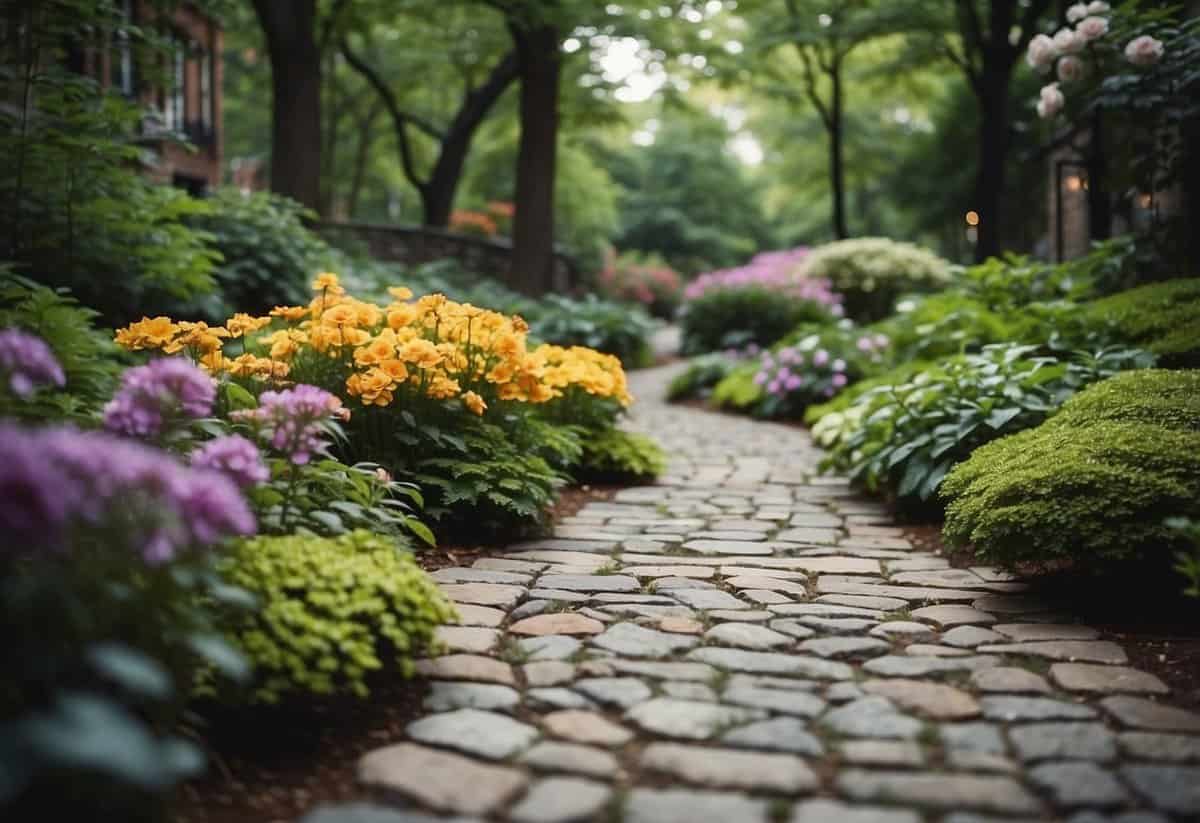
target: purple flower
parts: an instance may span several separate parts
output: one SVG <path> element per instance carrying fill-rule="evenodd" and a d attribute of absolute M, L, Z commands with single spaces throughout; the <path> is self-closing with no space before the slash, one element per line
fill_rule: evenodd
<path fill-rule="evenodd" d="M 861 351 L 868 352 L 874 348 L 874 342 L 871 337 L 867 336 L 859 338 L 856 343 L 857 348 Z"/>
<path fill-rule="evenodd" d="M 126 548 L 139 554 L 150 565 L 165 563 L 186 550 L 205 548 L 228 536 L 254 534 L 254 516 L 233 482 L 220 473 L 188 468 L 163 451 L 103 432 L 83 432 L 67 427 L 33 430 L 0 424 L 0 524 L 10 545 L 24 551 L 41 548 L 64 551 L 81 544 L 89 536 L 102 536 L 106 547 Z"/>
<path fill-rule="evenodd" d="M 830 359 L 829 353 L 823 349 L 818 349 L 813 356 L 813 364 L 819 367 L 825 365 Z"/>
<path fill-rule="evenodd" d="M 743 266 L 700 274 L 684 291 L 685 300 L 696 300 L 711 292 L 724 289 L 761 288 L 779 292 L 798 299 L 815 301 L 825 306 L 833 313 L 841 316 L 841 296 L 832 291 L 831 284 L 827 279 L 803 277 L 802 264 L 809 251 L 807 247 L 799 247 L 792 250 L 760 253 Z"/>
<path fill-rule="evenodd" d="M 833 386 L 838 387 L 844 387 L 848 381 L 846 375 L 842 373 L 837 373 L 832 376 L 831 381 Z"/>
<path fill-rule="evenodd" d="M 831 366 L 832 370 L 839 373 L 844 372 L 846 368 L 846 364 L 845 360 L 839 358 L 834 360 Z"/>
<path fill-rule="evenodd" d="M 154 437 L 161 433 L 168 421 L 175 419 L 197 419 L 211 415 L 215 396 L 214 380 L 196 366 L 181 358 L 160 358 L 145 365 L 126 370 L 122 377 L 120 388 L 104 410 L 105 427 L 111 431 L 133 437 Z"/>
<path fill-rule="evenodd" d="M 769 379 L 770 375 L 765 371 L 760 371 L 755 374 L 754 379 L 754 383 L 759 386 L 761 386 L 766 383 Z"/>
<path fill-rule="evenodd" d="M 284 455 L 295 465 L 303 465 L 309 462 L 313 453 L 325 448 L 324 426 L 341 408 L 340 400 L 335 396 L 315 386 L 301 384 L 282 392 L 268 391 L 260 395 L 258 409 L 233 413 L 232 418 L 260 426 L 262 435 L 274 450 Z"/>
<path fill-rule="evenodd" d="M 191 453 L 190 464 L 195 468 L 211 470 L 222 473 L 240 487 L 247 488 L 266 482 L 270 478 L 270 473 L 262 458 L 257 446 L 249 440 L 238 435 L 228 435 L 211 440 Z"/>
<path fill-rule="evenodd" d="M 62 387 L 65 383 L 65 376 L 62 368 L 49 346 L 39 337 L 14 328 L 0 330 L 0 373 L 7 375 L 9 387 L 18 397 L 25 398 L 32 394 L 37 385 L 52 385 Z"/>
<path fill-rule="evenodd" d="M 794 391 L 801 387 L 803 383 L 803 378 L 798 375 L 790 375 L 785 382 L 785 386 L 788 391 Z"/>

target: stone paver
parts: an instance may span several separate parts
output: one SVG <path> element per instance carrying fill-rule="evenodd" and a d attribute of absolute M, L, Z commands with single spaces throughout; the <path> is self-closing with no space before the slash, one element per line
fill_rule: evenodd
<path fill-rule="evenodd" d="M 632 427 L 659 438 L 671 461 L 656 485 L 621 489 L 608 501 L 593 501 L 556 525 L 553 535 L 488 552 L 465 568 L 441 568 L 433 577 L 459 607 L 459 624 L 438 630 L 443 646 L 416 668 L 428 680 L 420 714 L 401 737 L 362 757 L 357 775 L 370 802 L 313 810 L 305 823 L 428 823 L 434 819 L 481 823 L 622 820 L 626 823 L 1021 823 L 1173 823 L 1200 818 L 1200 714 L 1176 707 L 1166 683 L 1132 665 L 1115 639 L 1077 621 L 1068 604 L 1048 601 L 1008 572 L 990 567 L 954 568 L 948 558 L 917 549 L 879 501 L 860 496 L 841 478 L 819 476 L 820 452 L 801 429 L 666 405 L 660 398 L 674 367 L 632 373 Z"/>

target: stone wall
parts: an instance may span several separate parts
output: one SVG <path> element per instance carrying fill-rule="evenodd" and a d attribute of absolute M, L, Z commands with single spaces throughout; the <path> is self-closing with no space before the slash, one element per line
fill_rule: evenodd
<path fill-rule="evenodd" d="M 511 242 L 506 238 L 485 238 L 429 228 L 347 222 L 343 223 L 321 222 L 314 228 L 330 242 L 341 247 L 362 249 L 375 259 L 408 264 L 417 264 L 450 258 L 460 261 L 463 267 L 470 271 L 503 280 L 508 269 L 512 251 Z M 558 251 L 556 255 L 553 289 L 556 293 L 570 291 L 579 281 L 578 265 L 569 255 Z"/>

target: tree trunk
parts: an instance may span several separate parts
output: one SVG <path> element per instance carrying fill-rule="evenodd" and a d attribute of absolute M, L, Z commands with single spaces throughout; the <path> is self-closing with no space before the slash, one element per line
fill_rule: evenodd
<path fill-rule="evenodd" d="M 556 27 L 544 25 L 529 29 L 514 25 L 510 27 L 516 47 L 518 71 L 521 83 L 519 108 L 520 138 L 516 168 L 515 212 L 513 222 L 513 249 L 510 272 L 514 286 L 529 294 L 541 294 L 549 289 L 553 281 L 554 253 L 554 190 L 557 148 L 559 83 L 560 72 L 559 34 Z"/>
<path fill-rule="evenodd" d="M 271 64 L 273 97 L 272 104 L 271 188 L 275 192 L 296 200 L 308 208 L 317 209 L 320 205 L 321 140 L 321 58 L 314 34 L 316 0 L 254 0 L 254 6 L 265 35 Z"/>
<path fill-rule="evenodd" d="M 1092 241 L 1108 240 L 1112 234 L 1112 209 L 1107 183 L 1107 153 L 1104 141 L 1103 119 L 1100 110 L 1096 109 L 1093 113 L 1089 138 L 1087 166 L 1087 191 L 1089 218 L 1089 236 Z"/>
<path fill-rule="evenodd" d="M 843 107 L 840 65 L 835 65 L 831 73 L 832 91 L 830 106 L 829 140 L 830 146 L 830 167 L 833 201 L 833 229 L 836 240 L 849 238 L 846 219 L 843 143 L 844 132 L 843 127 Z"/>
<path fill-rule="evenodd" d="M 1001 250 L 1002 205 L 1009 145 L 1009 118 L 1008 103 L 1009 71 L 985 66 L 982 81 L 984 92 L 979 98 L 980 112 L 977 159 L 977 171 L 972 208 L 979 216 L 975 249 L 975 261 L 981 262 L 989 257 L 998 255 Z"/>

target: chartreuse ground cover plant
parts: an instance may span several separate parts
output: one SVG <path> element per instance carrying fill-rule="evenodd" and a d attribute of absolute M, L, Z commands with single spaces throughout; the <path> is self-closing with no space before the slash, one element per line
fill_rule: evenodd
<path fill-rule="evenodd" d="M 407 288 L 393 288 L 390 302 L 382 305 L 347 296 L 336 275 L 324 273 L 314 281 L 315 295 L 306 306 L 278 306 L 265 316 L 236 315 L 220 327 L 150 317 L 117 332 L 117 342 L 129 349 L 182 353 L 261 404 L 276 404 L 276 394 L 295 384 L 314 386 L 336 401 L 345 437 L 336 444 L 336 455 L 351 460 L 369 460 L 396 475 L 417 480 L 429 495 L 427 514 L 448 523 L 495 531 L 534 525 L 582 452 L 580 441 L 609 429 L 630 400 L 620 359 L 583 347 L 527 346 L 528 327 L 521 318 L 451 301 L 439 293 L 415 299 Z"/>
<path fill-rule="evenodd" d="M 905 294 L 937 291 L 951 284 L 952 272 L 950 263 L 923 247 L 884 238 L 866 237 L 833 242 L 816 248 L 807 256 L 802 268 L 803 276 L 828 283 L 830 288 L 841 296 L 845 315 L 856 321 L 865 323 L 880 319 L 890 314 L 898 298 Z"/>
<path fill-rule="evenodd" d="M 1133 349 L 1104 350 L 1095 354 L 1080 353 L 1064 359 L 1039 353 L 1039 347 L 1002 344 L 985 347 L 978 355 L 962 355 L 935 372 L 919 373 L 906 383 L 878 387 L 862 395 L 846 414 L 852 421 L 832 448 L 822 467 L 840 470 L 871 490 L 885 490 L 903 502 L 931 501 L 949 470 L 982 444 L 1041 423 L 1079 388 L 1123 370 L 1146 368 L 1153 363 L 1152 355 Z"/>
<path fill-rule="evenodd" d="M 255 666 L 254 698 L 273 703 L 292 693 L 326 695 L 344 692 L 365 698 L 369 693 L 367 677 L 389 667 L 411 676 L 414 658 L 432 649 L 436 627 L 455 619 L 454 608 L 408 552 L 400 550 L 393 540 L 360 529 L 332 539 L 308 535 L 264 537 L 240 541 L 217 564 L 228 582 L 252 594 L 263 605 L 257 610 L 228 613 L 224 629 Z"/>
<path fill-rule="evenodd" d="M 1085 389 L 1066 402 L 1058 414 L 1041 425 L 982 446 L 948 475 L 940 491 L 947 503 L 944 536 L 955 545 L 970 545 L 983 560 L 1001 564 L 1073 562 L 1078 569 L 1098 569 L 1123 561 L 1166 565 L 1174 552 L 1188 548 L 1187 534 L 1166 523 L 1172 517 L 1200 518 L 1200 372 L 1151 369 L 1120 374 Z"/>

